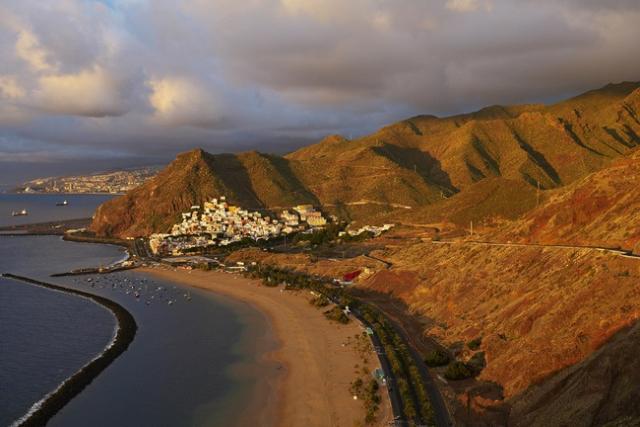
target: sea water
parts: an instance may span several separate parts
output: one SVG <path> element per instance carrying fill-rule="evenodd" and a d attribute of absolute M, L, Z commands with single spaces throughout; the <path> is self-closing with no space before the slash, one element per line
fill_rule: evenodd
<path fill-rule="evenodd" d="M 133 270 L 106 275 L 78 276 L 51 278 L 50 274 L 82 267 L 105 265 L 123 257 L 123 249 L 116 246 L 67 242 L 56 236 L 0 236 L 0 272 L 9 272 L 102 295 L 119 303 L 132 313 L 138 325 L 138 332 L 131 346 L 50 421 L 50 426 L 230 426 L 253 396 L 260 374 L 255 370 L 258 348 L 248 344 L 266 331 L 266 322 L 262 315 L 246 305 L 222 298 L 212 293 L 183 287 Z M 109 311 L 86 299 L 0 277 L 0 425 L 9 425 L 29 411 L 30 407 L 87 362 L 100 353 L 113 337 L 115 320 Z M 238 375 L 244 365 L 251 374 Z"/>
<path fill-rule="evenodd" d="M 5 226 L 47 222 L 72 219 L 90 218 L 98 205 L 112 198 L 112 195 L 103 195 L 81 194 L 76 195 L 64 194 L 0 194 L 0 227 Z M 12 213 L 27 209 L 28 216 L 13 216 Z M 69 203 L 65 206 L 55 206 L 65 200 Z"/>

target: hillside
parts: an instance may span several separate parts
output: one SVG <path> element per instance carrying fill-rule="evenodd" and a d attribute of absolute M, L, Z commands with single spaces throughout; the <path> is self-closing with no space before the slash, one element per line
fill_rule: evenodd
<path fill-rule="evenodd" d="M 309 193 L 296 180 L 288 169 L 287 163 L 284 159 L 255 152 L 213 155 L 198 149 L 180 155 L 155 177 L 123 196 L 111 200 L 100 206 L 95 214 L 91 229 L 100 235 L 129 236 L 147 235 L 153 232 L 166 231 L 177 221 L 181 212 L 188 211 L 191 206 L 221 195 L 226 195 L 230 202 L 252 209 L 260 209 L 279 205 L 288 206 L 301 203 L 317 203 L 313 195 Z"/>
<path fill-rule="evenodd" d="M 526 214 L 523 218 L 513 223 L 494 237 L 498 240 L 507 240 L 520 241 L 529 243 L 591 245 L 606 247 L 619 247 L 640 252 L 640 224 L 637 220 L 637 214 L 640 210 L 640 188 L 637 183 L 640 178 L 640 151 L 636 150 L 633 154 L 626 158 L 617 161 L 609 167 L 594 173 L 571 185 L 558 191 L 547 201 L 539 207 Z"/>
<path fill-rule="evenodd" d="M 349 140 L 335 135 L 282 157 L 254 152 L 212 155 L 199 150 L 181 155 L 158 176 L 124 196 L 107 203 L 98 210 L 92 229 L 101 234 L 133 236 L 166 230 L 182 210 L 211 196 L 226 194 L 231 200 L 248 208 L 277 209 L 303 202 L 321 205 L 323 209 L 349 219 L 369 220 L 398 218 L 411 222 L 439 221 L 448 216 L 455 222 L 478 221 L 493 217 L 514 218 L 532 207 L 532 194 L 568 185 L 608 165 L 616 158 L 627 156 L 640 142 L 640 83 L 622 83 L 605 87 L 553 105 L 492 106 L 473 113 L 443 118 L 419 116 L 393 124 L 365 137 Z"/>
<path fill-rule="evenodd" d="M 606 254 L 590 249 L 528 248 L 495 247 L 462 243 L 454 244 L 416 243 L 387 249 L 376 255 L 394 264 L 392 271 L 380 271 L 362 284 L 369 290 L 391 295 L 406 303 L 412 313 L 431 319 L 424 332 L 453 348 L 481 336 L 487 364 L 479 378 L 501 384 L 508 399 L 559 370 L 583 360 L 604 343 L 616 332 L 637 320 L 640 314 L 635 308 L 640 302 L 637 261 Z"/>
<path fill-rule="evenodd" d="M 482 353 L 486 363 L 477 380 L 456 381 L 438 384 L 443 394 L 449 396 L 450 407 L 459 425 L 485 426 L 504 425 L 603 425 L 630 416 L 639 417 L 636 409 L 628 406 L 638 398 L 636 359 L 640 313 L 640 265 L 637 260 L 587 248 L 497 247 L 466 242 L 448 243 L 431 243 L 409 238 L 399 241 L 396 237 L 401 230 L 368 242 L 371 248 L 380 248 L 367 257 L 325 259 L 305 253 L 293 254 L 261 251 L 257 249 L 238 251 L 231 256 L 230 261 L 255 261 L 335 277 L 355 269 L 368 269 L 356 287 L 360 296 L 381 306 L 396 319 L 404 319 L 404 327 L 423 350 L 432 348 L 434 339 L 464 361 Z M 467 343 L 481 337 L 481 345 L 473 351 Z M 433 373 L 442 375 L 445 368 L 436 368 Z M 388 269 L 377 258 L 392 263 Z M 466 403 L 467 396 L 472 396 L 470 406 Z"/>
<path fill-rule="evenodd" d="M 636 404 L 640 399 L 640 388 L 636 387 L 640 379 L 640 361 L 636 356 L 640 350 L 640 322 L 619 332 L 609 342 L 583 361 L 558 373 L 541 384 L 532 387 L 514 400 L 511 418 L 514 426 L 547 425 L 551 421 L 559 425 L 569 425 L 580 426 L 603 425 L 610 427 L 635 426 L 640 425 L 640 407 Z"/>

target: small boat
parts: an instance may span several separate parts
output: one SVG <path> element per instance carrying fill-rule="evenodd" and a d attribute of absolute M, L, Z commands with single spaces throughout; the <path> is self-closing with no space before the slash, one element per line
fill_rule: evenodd
<path fill-rule="evenodd" d="M 56 206 L 66 206 L 68 205 L 68 201 L 65 199 L 64 201 L 56 203 Z"/>
<path fill-rule="evenodd" d="M 14 211 L 12 212 L 12 216 L 26 216 L 28 215 L 28 211 L 25 209 L 23 209 L 19 211 Z"/>

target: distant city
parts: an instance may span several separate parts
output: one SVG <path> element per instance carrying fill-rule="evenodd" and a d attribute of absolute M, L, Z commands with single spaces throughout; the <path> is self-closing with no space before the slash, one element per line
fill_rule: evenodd
<path fill-rule="evenodd" d="M 72 176 L 39 178 L 23 183 L 12 191 L 19 193 L 104 193 L 113 194 L 124 193 L 140 185 L 150 178 L 156 175 L 162 166 L 151 166 L 138 168 Z"/>

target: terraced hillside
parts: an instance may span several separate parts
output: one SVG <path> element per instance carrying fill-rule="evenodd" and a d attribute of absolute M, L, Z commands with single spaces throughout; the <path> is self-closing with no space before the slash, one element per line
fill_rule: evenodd
<path fill-rule="evenodd" d="M 640 83 L 620 83 L 602 88 L 554 105 L 492 106 L 473 113 L 443 118 L 419 116 L 388 126 L 370 135 L 353 140 L 333 136 L 282 157 L 254 152 L 235 154 L 210 155 L 199 150 L 183 154 L 155 179 L 100 208 L 92 227 L 97 233 L 130 236 L 166 230 L 182 210 L 211 196 L 225 194 L 233 201 L 249 208 L 275 209 L 303 202 L 313 203 L 349 219 L 407 217 L 416 223 L 442 219 L 443 215 L 461 223 L 471 217 L 479 220 L 489 217 L 514 218 L 532 207 L 532 193 L 562 187 L 610 164 L 614 159 L 626 156 L 640 144 Z M 503 194 L 501 206 L 493 206 L 491 199 Z"/>

